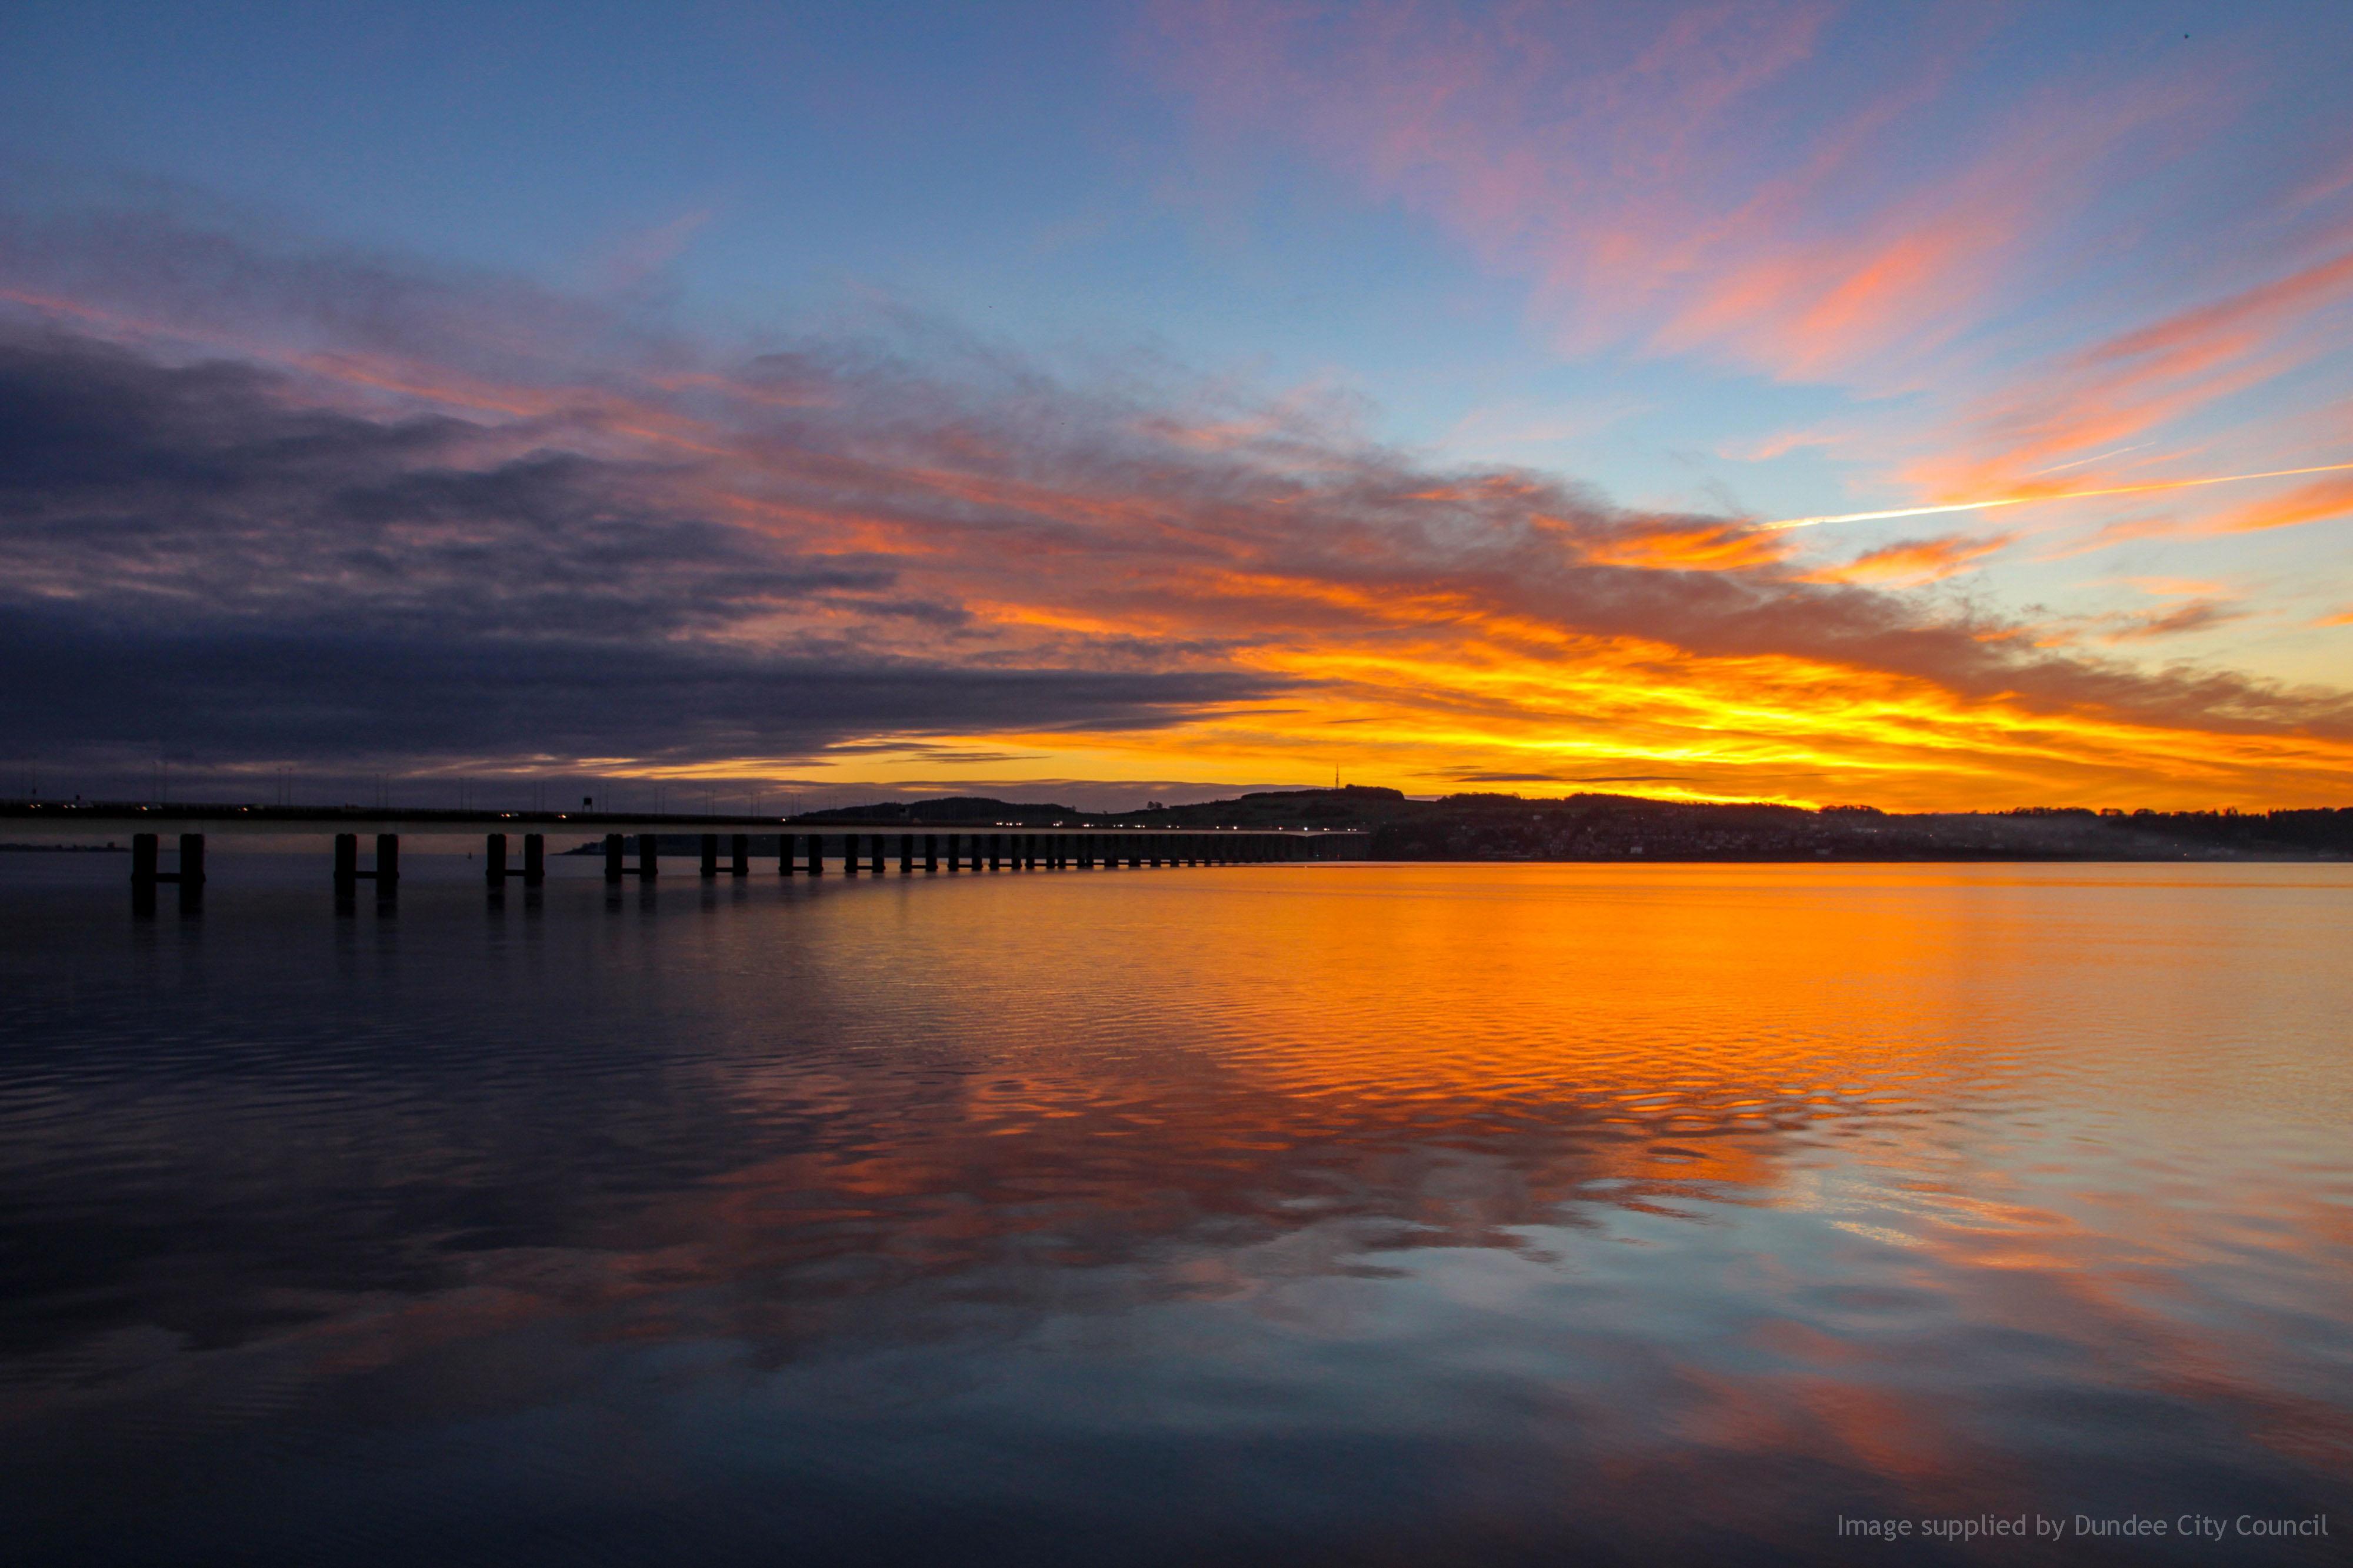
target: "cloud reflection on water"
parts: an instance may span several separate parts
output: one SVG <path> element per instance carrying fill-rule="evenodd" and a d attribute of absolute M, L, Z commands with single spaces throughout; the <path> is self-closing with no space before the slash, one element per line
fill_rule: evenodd
<path fill-rule="evenodd" d="M 1326 1548 L 1375 1556 L 1717 1548 L 1806 1552 L 1834 1513 L 2103 1506 L 2314 1506 L 2346 1496 L 2348 1442 L 2346 1077 L 2330 1047 L 2345 984 L 2316 952 L 2343 936 L 2351 889 L 2331 868 L 1339 868 L 677 887 L 605 909 L 594 885 L 558 882 L 540 913 L 479 911 L 479 890 L 419 887 L 395 920 L 330 925 L 311 891 L 226 889 L 204 921 L 124 942 L 112 888 L 37 931 L 11 914 L 3 1185 L 11 1195 L 1 1486 L 63 1551 L 99 1513 L 181 1542 L 271 1497 L 262 1548 L 294 1556 L 364 1515 L 368 1547 L 551 1555 L 581 1517 L 690 1556 L 787 1529 L 839 1551 L 914 1554 L 963 1528 L 972 1551 L 1085 1557 L 1103 1529 L 1170 1560 Z"/>

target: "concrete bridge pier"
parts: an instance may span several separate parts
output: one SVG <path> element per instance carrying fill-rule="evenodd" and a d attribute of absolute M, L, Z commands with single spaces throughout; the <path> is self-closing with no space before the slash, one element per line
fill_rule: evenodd
<path fill-rule="evenodd" d="M 939 868 L 939 842 L 937 835 L 925 835 L 923 841 L 925 873 L 936 873 Z"/>
<path fill-rule="evenodd" d="M 912 874 L 913 868 L 914 837 L 913 834 L 901 834 L 899 841 L 900 874 L 903 876 Z"/>
<path fill-rule="evenodd" d="M 625 876 L 634 875 L 643 881 L 656 879 L 659 874 L 659 847 L 658 836 L 649 833 L 637 834 L 637 864 L 634 868 L 625 865 L 625 836 L 614 832 L 605 837 L 606 881 L 617 884 Z"/>
<path fill-rule="evenodd" d="M 485 836 L 485 878 L 492 890 L 501 890 L 506 879 L 520 876 L 528 888 L 536 888 L 543 882 L 545 871 L 544 836 L 541 834 L 523 835 L 523 864 L 519 869 L 509 863 L 507 850 L 509 836 L 501 832 Z M 338 879 L 343 879 L 342 862 L 338 859 Z"/>
<path fill-rule="evenodd" d="M 706 879 L 714 879 L 718 874 L 718 860 L 719 846 L 718 836 L 714 833 L 704 833 L 700 837 L 700 875 Z"/>
<path fill-rule="evenodd" d="M 206 838 L 201 833 L 178 835 L 178 866 L 172 873 L 160 869 L 160 842 L 157 834 L 134 834 L 132 840 L 132 881 L 134 914 L 152 914 L 154 910 L 157 887 L 164 882 L 178 884 L 180 908 L 186 912 L 200 908 L 206 879 L 205 858 Z"/>
<path fill-rule="evenodd" d="M 730 843 L 730 875 L 739 879 L 749 875 L 750 844 L 750 835 L 738 833 L 732 836 Z"/>
<path fill-rule="evenodd" d="M 393 834 L 376 835 L 375 868 L 363 871 L 358 865 L 358 835 L 346 833 L 334 836 L 333 883 L 338 899 L 351 898 L 359 880 L 371 879 L 376 882 L 379 902 L 394 897 L 399 879 L 399 836 Z"/>

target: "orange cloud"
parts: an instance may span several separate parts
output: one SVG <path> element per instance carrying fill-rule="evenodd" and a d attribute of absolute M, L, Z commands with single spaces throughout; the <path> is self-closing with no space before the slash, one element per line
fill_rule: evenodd
<path fill-rule="evenodd" d="M 1938 607 L 1885 586 L 1957 570 L 2002 541 L 1921 540 L 1806 575 L 1790 571 L 1787 541 L 1735 521 L 1620 512 L 1559 479 L 1522 469 L 1445 470 L 1316 424 L 1313 409 L 1257 410 L 1197 386 L 1113 397 L 1018 369 L 1018 398 L 971 363 L 806 347 L 788 362 L 739 365 L 676 350 L 595 360 L 550 308 L 517 363 L 546 373 L 501 382 L 450 333 L 452 364 L 327 342 L 278 354 L 274 370 L 181 372 L 123 350 L 0 342 L 58 384 L 109 389 L 75 405 L 151 408 L 144 428 L 229 475 L 195 506 L 156 510 L 126 460 L 55 503 L 76 528 L 26 525 L 0 541 L 0 580 L 26 603 L 319 635 L 322 621 L 479 648 L 473 680 L 542 645 L 596 651 L 598 670 L 683 667 L 697 696 L 659 728 L 726 715 L 707 752 L 655 755 L 640 713 L 627 716 L 648 754 L 617 760 L 613 736 L 588 735 L 610 770 L 786 770 L 812 756 L 880 758 L 870 776 L 1001 776 L 1009 752 L 1056 778 L 1351 777 L 1639 774 L 1662 794 L 1928 805 L 2137 799 L 2158 805 L 2334 802 L 2353 758 L 2353 707 L 2341 693 L 2289 692 L 2229 673 L 2152 670 L 2038 648 L 2032 628 Z M 2116 632 L 2119 647 L 2235 614 L 2210 603 Z M 341 388 L 391 386 L 430 416 L 340 406 Z M 342 468 L 275 463 L 331 436 L 358 455 Z M 763 713 L 805 696 L 827 709 L 819 729 L 773 725 Z"/>
<path fill-rule="evenodd" d="M 2059 471 L 2041 465 L 2147 435 L 2284 374 L 2343 344 L 2342 328 L 2314 330 L 2353 296 L 2353 251 L 2122 332 L 2070 354 L 1981 404 L 1975 416 L 1972 447 L 1985 456 L 1958 459 L 1942 458 L 1914 467 L 1906 476 L 1939 499 L 1989 490 L 2033 494 L 2035 477 Z M 2086 489 L 2080 477 L 2048 489 Z"/>
<path fill-rule="evenodd" d="M 2201 524 L 2200 531 L 2219 532 L 2253 531 L 2338 519 L 2353 512 L 2353 476 L 2338 476 L 2298 487 L 2287 493 L 2232 510 Z"/>
<path fill-rule="evenodd" d="M 1733 570 L 1773 565 L 1785 559 L 1789 548 L 1786 542 L 1746 525 L 1691 520 L 1647 521 L 1623 528 L 1583 544 L 1584 558 L 1598 564 L 1627 566 L 1655 570 Z"/>
<path fill-rule="evenodd" d="M 1806 575 L 1809 581 L 1837 583 L 1917 584 L 1941 581 L 2002 550 L 2016 538 L 2013 534 L 1979 537 L 1956 533 L 1923 540 L 1896 542 L 1870 551 L 1848 563 L 1817 569 Z"/>

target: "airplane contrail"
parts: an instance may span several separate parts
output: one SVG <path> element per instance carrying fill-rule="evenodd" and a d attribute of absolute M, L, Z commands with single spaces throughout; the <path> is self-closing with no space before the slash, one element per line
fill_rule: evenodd
<path fill-rule="evenodd" d="M 2046 474 L 2054 473 L 2138 450 L 2144 450 L 2157 443 L 2145 442 L 2112 449 L 2084 458 L 2049 467 L 2044 469 L 2030 471 L 2025 477 L 2040 477 Z"/>
<path fill-rule="evenodd" d="M 2351 470 L 2353 462 L 2306 468 L 2080 490 L 1916 507 L 1808 517 L 1764 522 L 1756 525 L 1760 531 L 1778 531 L 1818 525 L 1987 510 L 2052 501 L 2169 490 L 2253 480 Z"/>

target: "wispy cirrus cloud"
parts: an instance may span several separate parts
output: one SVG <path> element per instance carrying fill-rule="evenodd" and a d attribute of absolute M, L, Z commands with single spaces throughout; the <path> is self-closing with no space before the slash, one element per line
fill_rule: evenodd
<path fill-rule="evenodd" d="M 1993 491 L 2026 495 L 2081 488 L 2088 464 L 2147 447 L 2145 443 L 2063 463 L 2061 459 L 2150 435 L 2353 343 L 2353 251 L 2194 305 L 2065 355 L 1984 400 L 1973 415 L 1973 456 L 1939 458 L 1915 466 L 1909 477 L 1938 498 Z M 2303 488 L 2307 500 L 2345 489 L 2325 481 Z"/>
<path fill-rule="evenodd" d="M 1951 101 L 1965 65 L 1996 27 L 1989 18 L 1916 16 L 1873 47 L 1838 5 L 1658 10 L 1596 5 L 1475 10 L 1392 4 L 1348 7 L 1170 5 L 1162 10 L 1156 53 L 1166 78 L 1198 102 L 1205 126 L 1271 130 L 1447 229 L 1493 268 L 1524 279 L 1568 349 L 1627 346 L 1717 355 L 1786 380 L 1892 374 L 2014 301 L 2024 268 L 2096 186 L 2110 155 L 2190 109 L 2177 77 L 2084 80 L 1957 116 Z"/>
<path fill-rule="evenodd" d="M 2276 124 L 2275 79 L 2300 62 L 2253 17 L 2177 48 L 2152 37 L 2126 50 L 2079 17 L 1984 10 L 1905 13 L 1827 4 L 1756 9 L 1168 4 L 1154 36 L 1155 69 L 1195 107 L 1202 137 L 1253 159 L 1272 144 L 1337 173 L 1370 199 L 1410 212 L 1524 293 L 1529 317 L 1572 363 L 1662 357 L 1847 393 L 1850 408 L 1785 435 L 1718 443 L 1729 460 L 1768 461 L 1813 446 L 1865 486 L 1929 502 L 2037 495 L 2118 482 L 2297 466 L 2343 454 L 2306 445 L 2274 452 L 2281 425 L 2248 406 L 2353 349 L 2353 186 L 2324 155 L 2333 127 Z M 2185 495 L 2171 505 L 2200 531 L 2306 520 L 2335 494 L 2320 487 L 2217 521 L 2227 498 Z"/>

